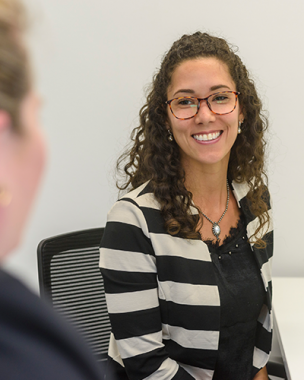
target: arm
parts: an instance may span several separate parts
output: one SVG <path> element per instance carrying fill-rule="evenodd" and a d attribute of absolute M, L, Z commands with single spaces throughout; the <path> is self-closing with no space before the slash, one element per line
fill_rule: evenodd
<path fill-rule="evenodd" d="M 129 379 L 141 379 L 151 376 L 160 377 L 164 379 L 194 379 L 173 360 L 169 358 L 162 341 L 162 323 L 159 305 L 157 278 L 157 270 L 154 253 L 149 237 L 146 222 L 141 210 L 131 202 L 125 201 L 119 201 L 112 209 L 108 215 L 108 220 L 101 246 L 100 265 L 104 279 L 108 308 L 113 332 L 118 349 L 128 375 Z"/>
<path fill-rule="evenodd" d="M 266 366 L 264 367 L 257 373 L 253 379 L 254 380 L 269 380 L 267 371 Z"/>

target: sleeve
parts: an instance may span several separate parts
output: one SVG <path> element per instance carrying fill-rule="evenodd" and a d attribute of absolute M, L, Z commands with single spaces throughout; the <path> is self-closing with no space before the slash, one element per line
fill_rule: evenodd
<path fill-rule="evenodd" d="M 256 256 L 260 269 L 266 292 L 265 303 L 262 308 L 258 320 L 256 334 L 256 339 L 253 357 L 253 374 L 255 374 L 266 365 L 269 359 L 271 351 L 273 330 L 273 321 L 272 298 L 272 268 L 273 246 L 273 230 L 272 199 L 267 187 L 265 185 L 264 198 L 268 205 L 268 211 L 270 219 L 269 223 L 262 233 L 267 247 L 259 249 L 253 248 L 256 252 Z"/>
<path fill-rule="evenodd" d="M 149 236 L 147 224 L 143 214 L 139 207 L 131 200 L 123 199 L 115 204 L 108 214 L 108 218 L 100 249 L 100 266 L 104 281 L 107 303 L 112 329 L 118 350 L 129 379 L 135 380 L 144 379 L 174 380 L 181 379 L 185 380 L 194 378 L 169 357 L 162 340 L 162 323 L 158 295 L 157 270 L 155 256 Z"/>

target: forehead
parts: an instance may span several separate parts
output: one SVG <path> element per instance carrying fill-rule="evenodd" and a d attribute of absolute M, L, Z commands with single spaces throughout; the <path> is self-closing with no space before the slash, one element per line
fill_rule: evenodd
<path fill-rule="evenodd" d="M 169 96 L 180 90 L 186 89 L 193 90 L 198 95 L 202 96 L 208 93 L 212 87 L 220 85 L 226 86 L 235 92 L 236 86 L 229 72 L 227 65 L 218 59 L 211 57 L 183 61 L 173 72 L 170 85 L 167 92 Z"/>

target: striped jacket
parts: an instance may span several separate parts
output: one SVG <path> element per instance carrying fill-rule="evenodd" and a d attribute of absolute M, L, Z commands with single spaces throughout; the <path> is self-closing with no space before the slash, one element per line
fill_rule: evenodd
<path fill-rule="evenodd" d="M 200 239 L 185 239 L 168 234 L 164 228 L 158 202 L 149 188 L 149 184 L 145 183 L 119 200 L 110 210 L 100 250 L 100 266 L 104 279 L 107 302 L 112 328 L 109 350 L 109 355 L 116 364 L 125 367 L 129 379 L 167 379 L 212 379 L 217 357 L 220 323 L 220 300 L 208 246 Z M 271 222 L 259 235 L 267 240 L 267 247 L 263 249 L 252 248 L 258 264 L 266 291 L 267 304 L 262 307 L 257 323 L 257 331 L 253 359 L 253 374 L 267 364 L 271 348 L 272 326 L 271 297 L 271 268 L 273 232 Z M 258 221 L 250 212 L 246 195 L 249 189 L 247 184 L 231 183 L 234 195 L 245 216 L 248 237 L 255 232 Z M 191 213 L 197 213 L 194 208 Z M 266 188 L 267 200 L 269 195 Z M 269 212 L 271 218 L 270 203 Z"/>

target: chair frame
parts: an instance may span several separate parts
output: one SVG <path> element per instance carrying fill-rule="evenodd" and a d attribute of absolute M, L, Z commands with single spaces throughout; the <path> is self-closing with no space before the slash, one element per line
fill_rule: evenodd
<path fill-rule="evenodd" d="M 42 298 L 48 299 L 54 308 L 60 313 L 66 315 L 68 320 L 78 328 L 80 332 L 92 347 L 98 361 L 105 361 L 107 358 L 107 351 L 109 340 L 111 327 L 107 310 L 102 276 L 98 266 L 99 256 L 99 246 L 103 234 L 104 228 L 93 228 L 63 234 L 44 239 L 39 244 L 37 250 L 39 282 L 40 294 Z"/>

